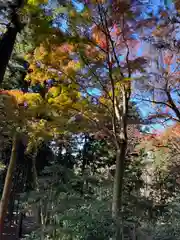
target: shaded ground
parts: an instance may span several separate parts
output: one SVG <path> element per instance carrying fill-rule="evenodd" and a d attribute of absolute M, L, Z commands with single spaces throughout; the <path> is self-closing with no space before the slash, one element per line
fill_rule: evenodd
<path fill-rule="evenodd" d="M 17 237 L 18 233 L 18 225 L 16 224 L 6 225 L 4 229 L 3 238 L 1 239 L 0 240 L 13 240 L 26 239 L 24 238 L 26 234 L 29 234 L 37 228 L 37 223 L 36 225 L 35 220 L 33 216 L 27 216 L 23 219 L 22 232 L 22 238 Z"/>
<path fill-rule="evenodd" d="M 16 236 L 17 234 L 16 235 L 17 231 L 17 226 L 18 225 L 14 224 L 10 226 L 5 226 L 2 240 L 17 240 Z"/>
<path fill-rule="evenodd" d="M 23 221 L 23 224 L 22 235 L 26 235 L 31 233 L 32 232 L 36 230 L 38 225 L 37 224 L 35 221 L 35 220 L 34 216 L 26 216 Z"/>

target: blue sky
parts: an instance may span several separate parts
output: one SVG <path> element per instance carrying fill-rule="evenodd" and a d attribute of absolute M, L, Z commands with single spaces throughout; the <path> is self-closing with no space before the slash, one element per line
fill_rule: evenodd
<path fill-rule="evenodd" d="M 84 5 L 83 4 L 78 2 L 79 1 L 73 0 L 72 1 L 72 2 L 76 8 L 78 12 L 79 10 L 79 12 L 82 11 L 84 9 Z"/>

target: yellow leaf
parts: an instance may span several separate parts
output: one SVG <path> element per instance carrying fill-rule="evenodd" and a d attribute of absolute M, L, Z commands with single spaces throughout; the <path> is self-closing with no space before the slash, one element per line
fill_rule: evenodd
<path fill-rule="evenodd" d="M 47 0 L 28 0 L 27 2 L 28 4 L 33 6 L 37 6 L 41 4 L 44 4 L 48 2 Z"/>

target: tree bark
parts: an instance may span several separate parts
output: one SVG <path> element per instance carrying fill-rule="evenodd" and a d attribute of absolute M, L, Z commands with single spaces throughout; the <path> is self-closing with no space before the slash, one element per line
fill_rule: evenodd
<path fill-rule="evenodd" d="M 14 46 L 18 32 L 20 32 L 22 28 L 22 25 L 19 19 L 18 12 L 19 9 L 23 6 L 24 2 L 23 0 L 17 0 L 16 2 L 16 6 L 12 7 L 11 20 L 6 32 L 3 36 L 0 42 L 0 83 L 0 85 L 3 81 L 6 69 L 10 59 L 11 55 L 13 51 Z"/>
<path fill-rule="evenodd" d="M 115 219 L 120 217 L 120 214 L 122 206 L 122 198 L 123 186 L 123 182 L 125 166 L 125 158 L 127 146 L 127 142 L 125 141 L 121 144 L 120 149 L 117 150 L 116 155 L 116 170 L 114 182 L 113 193 L 112 210 L 112 215 Z"/>
<path fill-rule="evenodd" d="M 114 132 L 116 139 L 116 168 L 114 182 L 113 190 L 112 209 L 112 216 L 115 221 L 116 225 L 116 232 L 115 239 L 118 240 L 122 240 L 123 238 L 122 214 L 122 202 L 123 190 L 124 180 L 125 164 L 127 145 L 128 138 L 127 135 L 127 127 L 128 111 L 128 107 L 129 99 L 130 95 L 125 86 L 124 86 L 121 91 L 122 95 L 122 102 L 120 101 L 117 102 L 115 98 L 114 105 L 114 109 L 116 120 L 114 124 L 118 123 L 119 127 L 119 132 L 116 128 L 116 126 L 114 126 L 115 131 Z"/>
<path fill-rule="evenodd" d="M 116 240 L 120 240 L 123 239 L 123 227 L 121 226 L 122 220 L 121 212 L 122 210 L 122 202 L 123 190 L 124 180 L 125 162 L 126 152 L 127 146 L 127 142 L 125 141 L 120 145 L 120 149 L 117 150 L 116 155 L 116 169 L 114 182 L 113 191 L 112 210 L 112 216 L 116 223 L 116 234 L 115 238 Z"/>
<path fill-rule="evenodd" d="M 3 81 L 6 69 L 12 53 L 14 46 L 16 38 L 18 32 L 15 26 L 10 26 L 7 31 L 2 38 L 2 39 L 0 43 L 0 57 L 1 55 L 0 62 L 0 85 Z"/>
<path fill-rule="evenodd" d="M 16 165 L 17 156 L 18 142 L 18 137 L 16 133 L 13 140 L 13 144 L 12 148 L 10 161 L 7 172 L 5 180 L 5 182 L 4 186 L 1 200 L 0 205 L 0 238 L 1 240 L 4 228 L 4 221 L 6 216 L 9 200 L 10 195 L 12 186 L 13 173 Z"/>

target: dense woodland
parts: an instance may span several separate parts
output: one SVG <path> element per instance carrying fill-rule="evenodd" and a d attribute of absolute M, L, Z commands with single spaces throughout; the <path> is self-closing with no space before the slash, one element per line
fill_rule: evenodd
<path fill-rule="evenodd" d="M 0 240 L 26 239 L 31 240 L 167 240 L 180 240 L 180 84 L 180 1 L 100 0 L 9 0 L 0 0 L 0 161 Z"/>

